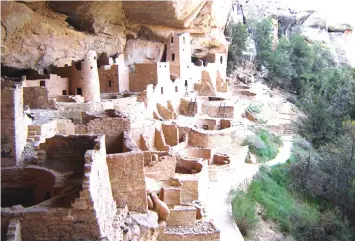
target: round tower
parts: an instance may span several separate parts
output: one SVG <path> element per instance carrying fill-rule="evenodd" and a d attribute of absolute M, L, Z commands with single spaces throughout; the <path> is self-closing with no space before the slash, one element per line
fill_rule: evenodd
<path fill-rule="evenodd" d="M 80 84 L 82 89 L 81 90 L 81 94 L 84 98 L 85 102 L 86 101 L 100 102 L 100 87 L 98 70 L 97 65 L 97 55 L 95 51 L 91 51 L 87 52 L 84 59 L 81 63 L 81 73 Z"/>

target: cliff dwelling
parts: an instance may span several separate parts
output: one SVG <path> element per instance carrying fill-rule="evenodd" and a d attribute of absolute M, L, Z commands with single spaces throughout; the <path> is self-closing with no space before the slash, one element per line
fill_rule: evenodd
<path fill-rule="evenodd" d="M 74 240 L 141 241 L 216 241 L 221 240 L 221 225 L 207 204 L 214 195 L 211 191 L 219 173 L 234 167 L 240 159 L 243 164 L 248 154 L 248 148 L 241 146 L 247 132 L 247 126 L 254 123 L 245 117 L 246 109 L 256 94 L 241 83 L 232 83 L 226 72 L 229 41 L 223 36 L 224 23 L 207 31 L 223 35 L 221 46 L 212 49 L 211 45 L 206 56 L 199 57 L 195 42 L 203 33 L 187 26 L 202 26 L 203 22 L 192 22 L 202 8 L 206 11 L 212 6 L 203 1 L 192 1 L 188 6 L 198 11 L 184 14 L 185 19 L 173 20 L 171 6 L 161 10 L 163 16 L 155 15 L 152 21 L 158 28 L 157 33 L 147 31 L 144 20 L 152 14 L 143 14 L 134 1 L 128 1 L 117 10 L 114 2 L 99 3 L 116 10 L 117 15 L 111 15 L 101 12 L 103 17 L 92 14 L 96 5 L 77 5 L 69 1 L 70 10 L 59 2 L 43 3 L 26 3 L 8 2 L 12 7 L 25 8 L 31 21 L 27 27 L 38 24 L 38 36 L 46 36 L 53 41 L 61 41 L 57 55 L 47 40 L 37 47 L 41 50 L 36 63 L 29 62 L 22 66 L 16 66 L 3 73 L 1 80 L 1 186 L 2 195 L 1 224 L 1 240 L 26 240 L 70 241 Z M 159 18 L 166 18 L 169 28 L 159 29 Z M 122 17 L 130 23 L 129 27 L 121 25 L 118 20 Z M 142 17 L 142 23 L 138 25 L 132 22 L 138 17 Z M 82 19 L 76 17 L 85 12 L 89 13 Z M 25 40 L 23 49 L 32 44 Z M 142 2 L 148 11 L 152 7 Z M 10 14 L 8 9 L 1 14 Z M 160 30 L 165 34 L 159 35 Z"/>

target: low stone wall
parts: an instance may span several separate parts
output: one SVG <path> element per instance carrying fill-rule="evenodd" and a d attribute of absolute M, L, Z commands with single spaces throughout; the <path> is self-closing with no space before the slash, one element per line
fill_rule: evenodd
<path fill-rule="evenodd" d="M 174 176 L 175 172 L 176 160 L 175 156 L 173 157 L 168 155 L 159 157 L 158 156 L 157 154 L 152 154 L 155 155 L 151 160 L 144 168 L 144 172 L 146 177 L 152 178 L 158 181 L 167 180 L 172 177 Z"/>
<path fill-rule="evenodd" d="M 207 148 L 188 148 L 190 149 L 185 149 L 179 152 L 178 154 L 180 157 L 191 158 L 200 158 L 210 160 L 212 156 L 212 150 Z"/>
<path fill-rule="evenodd" d="M 189 203 L 195 200 L 204 200 L 207 196 L 208 186 L 209 180 L 208 161 L 203 161 L 200 159 L 193 160 L 180 160 L 181 162 L 179 167 L 182 173 L 175 173 L 173 179 L 178 180 L 181 185 L 182 192 L 181 193 L 181 197 L 182 203 Z"/>
<path fill-rule="evenodd" d="M 196 208 L 193 206 L 186 206 L 176 205 L 171 209 L 170 210 L 170 215 L 168 220 L 167 221 L 167 225 L 170 226 L 194 226 L 194 225 L 196 221 Z"/>
<path fill-rule="evenodd" d="M 167 226 L 162 234 L 159 235 L 157 240 L 160 241 L 219 241 L 220 239 L 220 232 L 212 223 L 208 222 L 200 222 L 195 225 L 190 227 L 183 227 Z"/>
<path fill-rule="evenodd" d="M 75 126 L 70 120 L 64 119 L 55 119 L 39 124 L 33 124 L 28 127 L 29 132 L 28 137 L 31 138 L 38 137 L 40 142 L 44 142 L 46 138 L 50 138 L 58 134 L 59 135 L 71 135 L 75 134 Z"/>
<path fill-rule="evenodd" d="M 228 128 L 221 130 L 205 130 L 192 128 L 190 133 L 189 136 L 189 142 L 190 146 L 196 147 L 211 148 L 217 148 L 227 146 L 231 144 L 232 144 L 232 138 L 231 133 L 235 130 L 232 128 Z"/>
<path fill-rule="evenodd" d="M 209 101 L 211 102 L 206 102 L 202 104 L 201 110 L 201 114 L 203 115 L 207 115 L 213 117 L 233 118 L 234 118 L 235 114 L 235 107 L 231 103 L 227 103 L 225 107 L 222 103 L 222 106 L 224 106 L 224 107 L 220 107 L 220 103 L 217 102 L 219 101 Z"/>
<path fill-rule="evenodd" d="M 61 102 L 78 103 L 84 103 L 84 98 L 80 95 L 58 95 L 60 96 L 56 96 L 55 99 L 57 102 Z"/>

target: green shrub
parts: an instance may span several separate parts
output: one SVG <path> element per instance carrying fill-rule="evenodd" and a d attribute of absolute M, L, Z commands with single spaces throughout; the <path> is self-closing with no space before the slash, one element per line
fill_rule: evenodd
<path fill-rule="evenodd" d="M 262 108 L 262 104 L 251 104 L 248 106 L 248 110 L 249 108 L 252 112 L 256 113 L 260 113 Z"/>
<path fill-rule="evenodd" d="M 260 128 L 256 128 L 258 129 L 254 129 L 254 134 L 248 135 L 244 142 L 244 145 L 249 145 L 249 151 L 256 155 L 257 161 L 262 163 L 275 158 L 277 156 L 279 147 L 283 144 L 280 138 L 275 135 L 270 133 L 264 129 Z"/>
<path fill-rule="evenodd" d="M 307 241 L 322 240 L 352 240 L 352 233 L 348 221 L 340 216 L 340 212 L 336 209 L 325 209 L 322 203 L 303 195 L 299 190 L 294 190 L 292 178 L 289 171 L 292 163 L 281 165 L 269 169 L 262 167 L 259 174 L 252 182 L 244 196 L 249 200 L 262 204 L 265 211 L 264 219 L 268 219 L 277 223 L 280 231 L 291 234 L 297 240 Z"/>
<path fill-rule="evenodd" d="M 243 236 L 244 236 L 248 235 L 250 231 L 254 228 L 258 220 L 256 213 L 256 202 L 252 199 L 250 195 L 247 195 L 247 193 L 241 190 L 232 190 L 232 213 L 238 227 Z"/>

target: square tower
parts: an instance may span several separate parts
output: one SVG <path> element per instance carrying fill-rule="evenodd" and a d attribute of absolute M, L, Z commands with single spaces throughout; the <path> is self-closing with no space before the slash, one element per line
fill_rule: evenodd
<path fill-rule="evenodd" d="M 168 39 L 166 43 L 167 49 L 167 61 L 172 65 L 188 65 L 191 61 L 191 38 L 189 33 L 183 33 L 181 34 L 172 34 Z"/>

